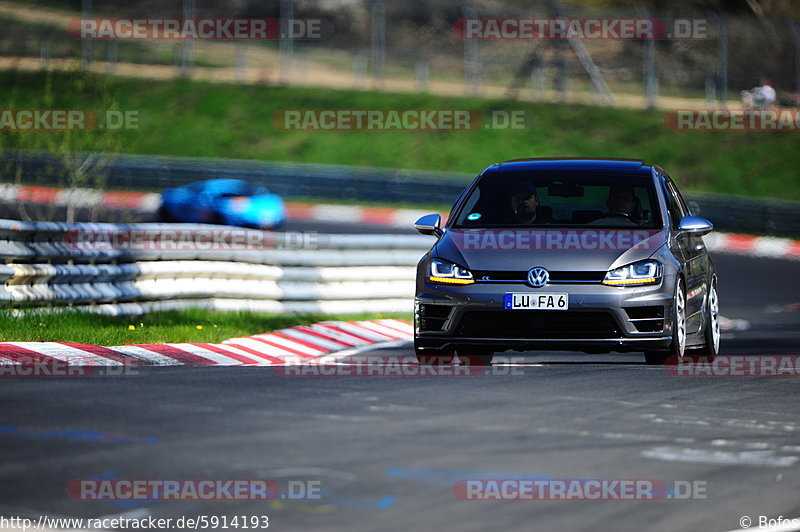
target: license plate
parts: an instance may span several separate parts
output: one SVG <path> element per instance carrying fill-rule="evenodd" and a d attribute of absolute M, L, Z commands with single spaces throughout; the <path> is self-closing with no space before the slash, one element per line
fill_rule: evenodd
<path fill-rule="evenodd" d="M 568 310 L 568 294 L 548 293 L 506 293 L 504 300 L 505 309 L 512 309 L 510 310 L 523 309 L 554 310 Z"/>

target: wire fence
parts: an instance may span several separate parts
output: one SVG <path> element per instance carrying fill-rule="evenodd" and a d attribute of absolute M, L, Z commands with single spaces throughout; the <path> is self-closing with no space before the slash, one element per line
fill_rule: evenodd
<path fill-rule="evenodd" d="M 676 5 L 658 10 L 629 7 L 597 7 L 548 1 L 524 3 L 512 1 L 458 0 L 391 2 L 384 0 L 284 0 L 269 4 L 246 0 L 209 1 L 183 0 L 182 4 L 167 5 L 153 0 L 134 3 L 112 0 L 93 6 L 90 0 L 83 0 L 81 11 L 53 10 L 14 3 L 0 8 L 5 31 L 0 40 L 0 55 L 22 67 L 50 69 L 78 58 L 83 66 L 100 72 L 159 77 L 180 76 L 248 83 L 316 85 L 365 90 L 413 91 L 617 105 L 621 106 L 674 108 L 683 105 L 720 107 L 740 105 L 740 91 L 750 89 L 767 77 L 778 92 L 778 104 L 797 105 L 800 88 L 800 32 L 791 5 L 781 17 L 750 11 L 716 13 Z M 280 35 L 270 40 L 80 40 L 66 30 L 71 20 L 78 18 L 271 18 L 280 21 Z M 484 31 L 481 39 L 464 37 L 463 21 L 554 20 L 653 20 L 662 31 L 650 39 L 628 39 L 612 31 L 588 39 L 526 38 L 505 33 L 498 38 Z M 293 21 L 324 20 L 326 30 L 316 38 L 285 38 Z"/>

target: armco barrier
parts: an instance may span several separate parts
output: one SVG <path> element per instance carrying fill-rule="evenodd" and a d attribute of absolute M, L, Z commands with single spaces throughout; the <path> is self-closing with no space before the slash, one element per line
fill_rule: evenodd
<path fill-rule="evenodd" d="M 180 186 L 196 181 L 213 178 L 237 178 L 268 187 L 272 192 L 287 198 L 305 197 L 328 198 L 352 201 L 372 201 L 452 204 L 475 176 L 466 173 L 417 171 L 397 169 L 283 162 L 139 155 L 116 155 L 107 159 L 107 166 L 104 170 L 104 182 L 109 189 L 152 190 Z M 706 193 L 685 193 L 694 214 L 708 218 L 722 231 L 800 238 L 800 202 Z M 60 161 L 46 151 L 0 151 L 0 163 L 6 164 L 9 176 L 18 171 L 24 176 L 36 176 L 36 184 L 51 185 L 63 182 L 64 170 Z M 110 206 L 125 206 L 125 192 L 110 198 Z M 55 201 L 63 203 L 70 191 L 66 191 Z M 158 206 L 154 197 L 146 207 L 154 209 Z M 92 201 L 89 196 L 83 195 L 79 201 Z M 33 184 L 32 179 L 26 179 L 26 184 Z"/>
<path fill-rule="evenodd" d="M 337 313 L 409 311 L 412 305 L 416 262 L 434 242 L 429 236 L 383 234 L 349 235 L 264 232 L 219 226 L 180 224 L 96 224 L 0 220 L 0 263 L 0 305 L 12 308 L 75 308 L 107 314 L 142 314 L 150 311 L 195 308 L 273 312 L 314 312 Z M 709 250 L 778 259 L 800 259 L 800 242 L 785 239 L 713 232 L 704 239 Z M 156 245 L 112 246 L 102 239 L 81 239 L 81 235 L 118 234 L 178 234 L 191 236 L 179 246 Z M 260 235 L 259 246 L 233 248 L 203 249 L 201 235 L 227 233 Z"/>
<path fill-rule="evenodd" d="M 427 172 L 396 169 L 303 163 L 137 155 L 116 155 L 99 158 L 105 160 L 104 182 L 110 189 L 153 190 L 180 186 L 196 181 L 214 178 L 230 178 L 241 179 L 265 186 L 272 192 L 285 197 L 311 196 L 321 198 L 353 199 L 372 201 L 401 201 L 409 203 L 424 202 L 438 202 L 451 203 L 474 176 L 453 172 Z M 63 182 L 63 162 L 44 151 L 2 151 L 0 161 L 8 167 L 8 176 L 19 170 L 23 176 L 36 176 L 37 184 L 50 185 Z"/>
<path fill-rule="evenodd" d="M 312 239 L 298 243 L 297 233 L 273 233 L 218 226 L 179 224 L 110 224 L 0 221 L 0 259 L 7 264 L 0 265 L 0 303 L 11 308 L 71 307 L 109 314 L 138 314 L 150 311 L 193 307 L 274 312 L 380 312 L 409 311 L 412 305 L 415 264 L 432 244 L 431 238 L 418 235 L 352 235 L 314 234 Z M 82 235 L 161 235 L 182 235 L 181 245 L 148 245 L 145 237 L 135 245 L 119 246 L 101 238 L 82 239 Z M 228 233 L 256 236 L 258 245 L 228 244 L 207 250 L 201 235 Z"/>

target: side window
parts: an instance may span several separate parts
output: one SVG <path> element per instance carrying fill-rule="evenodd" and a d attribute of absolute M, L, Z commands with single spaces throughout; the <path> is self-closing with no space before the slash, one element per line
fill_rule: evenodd
<path fill-rule="evenodd" d="M 674 190 L 669 181 L 665 180 L 664 185 L 665 197 L 669 211 L 669 214 L 672 221 L 673 228 L 677 229 L 681 219 L 684 216 L 682 208 Z"/>
<path fill-rule="evenodd" d="M 481 196 L 480 191 L 480 187 L 476 187 L 471 196 L 467 200 L 463 206 L 461 211 L 460 218 L 461 218 L 460 223 L 463 224 L 471 220 L 467 217 L 472 213 L 476 206 Z M 482 215 L 485 213 L 479 213 Z"/>
<path fill-rule="evenodd" d="M 461 203 L 465 196 L 471 188 L 472 184 L 464 188 L 458 197 L 453 203 L 447 218 L 447 224 L 451 223 L 456 221 L 454 216 Z M 463 222 L 463 218 L 466 216 L 464 213 L 466 209 L 474 207 L 474 202 L 471 203 L 473 204 L 465 206 L 466 205 L 462 205 L 459 213 L 460 221 Z M 480 178 L 484 174 L 480 173 L 476 178 L 476 180 Z M 475 192 L 479 194 L 479 187 L 476 187 Z"/>
<path fill-rule="evenodd" d="M 672 193 L 675 197 L 681 209 L 684 216 L 690 216 L 691 213 L 686 203 L 675 185 L 673 181 L 668 181 Z"/>

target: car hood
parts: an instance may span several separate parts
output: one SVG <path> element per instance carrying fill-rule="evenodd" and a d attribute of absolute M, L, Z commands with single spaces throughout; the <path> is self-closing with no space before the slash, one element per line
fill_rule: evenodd
<path fill-rule="evenodd" d="M 473 270 L 527 270 L 537 265 L 553 271 L 603 271 L 648 258 L 666 242 L 666 234 L 664 230 L 616 228 L 611 229 L 579 228 L 510 229 L 451 229 L 446 231 L 434 248 L 434 255 Z"/>

